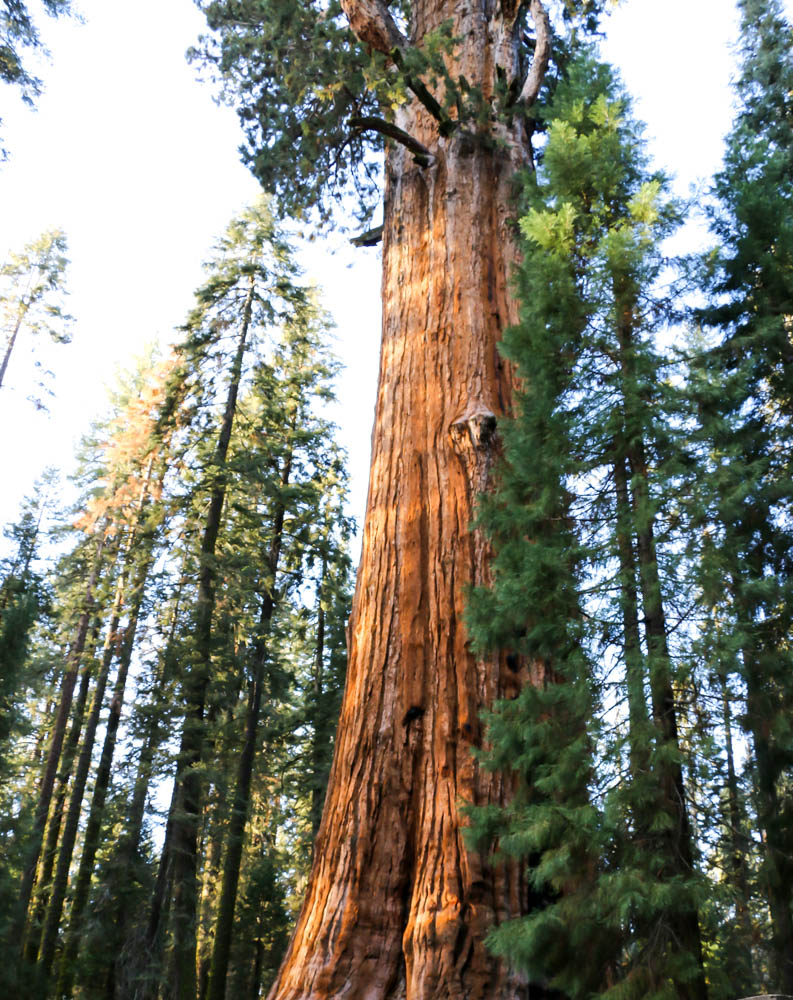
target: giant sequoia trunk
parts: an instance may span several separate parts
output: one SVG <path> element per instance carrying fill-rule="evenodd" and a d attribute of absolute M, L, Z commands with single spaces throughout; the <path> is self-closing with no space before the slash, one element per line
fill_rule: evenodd
<path fill-rule="evenodd" d="M 515 869 L 493 867 L 486 858 L 465 849 L 460 804 L 500 802 L 506 793 L 503 779 L 478 768 L 471 750 L 481 744 L 480 710 L 515 689 L 519 680 L 498 661 L 479 662 L 470 654 L 463 620 L 467 588 L 487 574 L 485 545 L 471 526 L 477 493 L 486 486 L 496 447 L 495 419 L 510 406 L 510 375 L 496 350 L 503 328 L 517 319 L 508 281 L 516 252 L 510 222 L 510 185 L 517 169 L 529 163 L 529 146 L 522 124 L 502 128 L 499 147 L 457 133 L 439 139 L 437 123 L 417 100 L 400 112 L 397 124 L 431 150 L 433 160 L 423 169 L 402 145 L 387 149 L 383 260 L 383 317 L 381 358 L 363 550 L 349 630 L 349 668 L 333 766 L 306 901 L 270 1000 L 321 998 L 507 998 L 527 996 L 527 988 L 487 953 L 483 939 L 489 925 L 520 913 L 525 890 Z M 450 18 L 461 42 L 452 71 L 491 94 L 499 66 L 511 80 L 517 71 L 511 12 L 498 5 L 419 0 L 412 4 L 415 38 Z M 373 46 L 393 34 L 381 26 L 384 7 L 375 0 L 346 0 L 353 29 Z"/>

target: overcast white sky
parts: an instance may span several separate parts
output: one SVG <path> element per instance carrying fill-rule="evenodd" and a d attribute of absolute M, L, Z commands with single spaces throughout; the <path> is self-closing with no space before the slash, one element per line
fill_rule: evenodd
<path fill-rule="evenodd" d="M 190 308 L 192 292 L 201 280 L 200 263 L 233 214 L 256 196 L 257 185 L 237 157 L 240 136 L 234 112 L 214 105 L 210 88 L 198 82 L 183 53 L 203 29 L 203 18 L 190 0 L 78 0 L 85 22 L 40 20 L 53 59 L 39 68 L 46 88 L 35 113 L 20 105 L 12 92 L 0 90 L 2 137 L 12 159 L 0 168 L 0 260 L 48 227 L 64 227 L 70 244 L 69 307 L 77 320 L 73 344 L 45 352 L 57 378 L 49 415 L 37 413 L 27 400 L 29 343 L 22 341 L 7 373 L 8 387 L 0 390 L 0 526 L 14 517 L 20 499 L 47 463 L 69 470 L 75 442 L 104 404 L 104 386 L 152 337 L 168 338 Z M 680 194 L 718 168 L 722 139 L 732 115 L 728 84 L 734 65 L 730 48 L 737 31 L 733 0 L 626 0 L 610 20 L 604 54 L 619 65 L 647 127 L 656 161 L 675 175 Z M 337 239 L 333 247 L 316 243 L 302 255 L 308 273 L 324 290 L 323 299 L 338 325 L 338 350 L 347 368 L 339 388 L 338 418 L 351 459 L 354 514 L 363 514 L 379 342 L 379 255 L 377 250 L 353 250 Z"/>

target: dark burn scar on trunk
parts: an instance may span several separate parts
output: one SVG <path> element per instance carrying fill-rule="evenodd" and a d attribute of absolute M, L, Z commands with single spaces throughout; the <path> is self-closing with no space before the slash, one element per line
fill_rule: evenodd
<path fill-rule="evenodd" d="M 416 719 L 421 718 L 424 714 L 424 708 L 420 706 L 411 706 L 406 712 L 403 718 L 402 723 L 403 726 L 407 726 Z"/>

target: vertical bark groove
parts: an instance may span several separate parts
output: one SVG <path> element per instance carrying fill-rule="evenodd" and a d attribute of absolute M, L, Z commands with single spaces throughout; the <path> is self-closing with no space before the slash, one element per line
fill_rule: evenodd
<path fill-rule="evenodd" d="M 522 886 L 516 868 L 494 868 L 464 847 L 458 803 L 502 801 L 508 792 L 501 777 L 480 771 L 470 750 L 480 742 L 479 712 L 517 681 L 496 659 L 478 663 L 469 652 L 463 621 L 467 586 L 486 579 L 487 547 L 471 526 L 477 492 L 486 487 L 496 447 L 495 422 L 511 401 L 511 375 L 496 351 L 503 327 L 517 319 L 508 281 L 516 253 L 509 217 L 511 177 L 529 162 L 528 144 L 519 124 L 500 147 L 457 134 L 439 139 L 437 123 L 416 100 L 398 115 L 397 124 L 433 152 L 433 166 L 421 170 L 402 146 L 387 150 L 383 262 L 383 330 L 369 492 L 362 555 L 349 629 L 349 667 L 335 754 L 306 902 L 270 1000 L 469 998 L 509 999 L 529 996 L 527 984 L 491 957 L 483 945 L 487 926 L 521 913 Z M 418 36 L 451 15 L 462 43 L 454 71 L 491 87 L 496 68 L 511 60 L 510 36 L 495 5 L 489 12 L 447 3 L 418 3 L 414 28 Z"/>

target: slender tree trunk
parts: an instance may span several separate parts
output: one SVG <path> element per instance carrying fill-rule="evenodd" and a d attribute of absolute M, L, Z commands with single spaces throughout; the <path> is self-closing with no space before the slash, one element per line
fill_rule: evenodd
<path fill-rule="evenodd" d="M 81 810 L 92 759 L 94 745 L 112 661 L 119 645 L 119 627 L 126 582 L 123 570 L 116 589 L 111 619 L 105 641 L 101 665 L 97 680 L 90 712 L 85 728 L 60 846 L 50 900 L 42 933 L 39 960 L 45 983 L 49 977 L 53 963 L 64 902 L 68 885 L 68 877 L 77 836 Z"/>
<path fill-rule="evenodd" d="M 648 716 L 645 692 L 645 674 L 641 646 L 637 588 L 637 571 L 631 526 L 631 510 L 625 459 L 620 452 L 613 466 L 616 498 L 616 527 L 620 574 L 620 599 L 622 607 L 625 665 L 629 720 L 629 738 L 631 771 L 635 781 L 648 771 Z"/>
<path fill-rule="evenodd" d="M 790 908 L 793 895 L 793 864 L 790 840 L 784 836 L 786 825 L 781 817 L 777 783 L 778 771 L 775 767 L 771 726 L 778 713 L 769 703 L 768 679 L 761 676 L 758 667 L 756 650 L 745 646 L 742 657 L 747 688 L 747 717 L 754 749 L 758 811 L 758 823 L 763 835 L 763 875 L 771 917 L 772 931 L 771 953 L 772 959 L 772 973 L 777 981 L 774 986 L 785 993 L 793 995 L 793 913 Z"/>
<path fill-rule="evenodd" d="M 138 763 L 132 798 L 118 849 L 118 862 L 127 886 L 134 880 L 135 862 L 139 851 L 148 794 L 152 782 L 154 761 L 157 745 L 158 721 L 152 716 L 148 721 Z M 111 956 L 105 980 L 105 995 L 108 1000 L 114 1000 L 118 981 L 120 980 L 131 915 L 128 908 L 115 899 L 111 917 L 108 922 L 108 934 L 111 938 L 108 951 Z M 59 986 L 59 995 L 69 997 L 73 988 L 74 963 L 79 952 L 80 940 L 75 934 L 74 954 L 64 954 L 62 982 L 68 977 L 64 984 Z M 152 963 L 149 959 L 145 965 L 150 970 L 155 964 L 159 972 L 159 961 Z M 67 965 L 69 957 L 72 961 Z"/>
<path fill-rule="evenodd" d="M 268 651 L 267 639 L 275 605 L 276 583 L 282 543 L 285 513 L 285 503 L 279 499 L 275 510 L 265 579 L 272 581 L 263 594 L 254 653 L 254 676 L 250 692 L 244 741 L 239 761 L 236 785 L 230 818 L 221 892 L 217 916 L 208 1000 L 225 1000 L 227 975 L 230 956 L 234 913 L 236 902 L 245 829 L 248 817 L 253 769 Z M 291 473 L 292 457 L 290 452 L 285 458 L 281 481 L 284 488 L 288 485 Z"/>
<path fill-rule="evenodd" d="M 28 962 L 33 963 L 37 960 L 42 928 L 47 908 L 69 784 L 79 744 L 90 684 L 94 668 L 94 656 L 102 621 L 96 618 L 92 630 L 92 641 L 84 655 L 77 697 L 74 701 L 69 730 L 62 752 L 54 793 L 54 803 L 49 816 L 40 863 L 36 876 L 32 903 L 33 911 L 29 916 L 25 948 L 25 957 Z"/>
<path fill-rule="evenodd" d="M 146 583 L 152 564 L 151 544 L 149 544 L 136 573 L 129 600 L 131 605 L 127 623 L 124 629 L 117 675 L 112 698 L 101 756 L 99 762 L 84 838 L 82 853 L 74 887 L 68 933 L 64 950 L 57 992 L 59 996 L 71 996 L 74 966 L 79 947 L 82 915 L 88 899 L 96 854 L 99 848 L 101 827 L 106 797 L 110 786 L 112 766 L 139 616 Z"/>
<path fill-rule="evenodd" d="M 314 663 L 313 689 L 315 712 L 315 720 L 312 738 L 312 765 L 311 769 L 312 785 L 311 819 L 312 823 L 312 841 L 316 840 L 320 823 L 325 791 L 324 783 L 321 779 L 324 744 L 328 734 L 322 724 L 321 711 L 324 682 L 323 674 L 325 637 L 324 587 L 327 568 L 327 559 L 323 556 L 317 599 L 317 618 L 316 643 Z"/>
<path fill-rule="evenodd" d="M 202 540 L 195 628 L 195 663 L 188 668 L 185 680 L 185 694 L 187 706 L 175 779 L 180 803 L 172 818 L 173 842 L 172 858 L 174 891 L 173 906 L 173 974 L 168 993 L 175 1000 L 196 1000 L 197 850 L 198 825 L 201 806 L 202 782 L 199 766 L 204 742 L 206 697 L 211 677 L 211 630 L 215 601 L 215 577 L 214 558 L 226 490 L 225 464 L 236 410 L 237 398 L 250 323 L 254 288 L 252 275 L 249 293 L 244 307 L 236 354 L 233 360 L 227 400 L 213 462 L 216 478 L 212 491 Z"/>
<path fill-rule="evenodd" d="M 252 974 L 251 986 L 249 994 L 249 1000 L 258 1000 L 261 990 L 261 985 L 262 969 L 264 953 L 264 946 L 260 935 L 256 937 L 255 945 L 254 960 Z"/>
<path fill-rule="evenodd" d="M 741 581 L 733 577 L 732 588 L 739 623 L 744 635 L 741 653 L 743 679 L 746 686 L 746 722 L 754 751 L 755 788 L 758 825 L 762 834 L 762 877 L 771 918 L 772 940 L 770 944 L 771 968 L 778 989 L 793 996 L 793 857 L 790 845 L 790 821 L 780 807 L 777 781 L 784 776 L 785 759 L 775 746 L 773 728 L 776 720 L 786 713 L 777 684 L 762 661 L 764 654 L 778 647 L 780 640 L 775 636 L 765 644 L 762 633 L 763 623 L 769 626 L 768 617 L 752 597 L 742 592 Z M 732 527 L 740 547 L 746 554 L 741 569 L 746 571 L 749 582 L 762 580 L 766 569 L 766 554 L 755 540 L 756 519 L 765 515 L 750 507 L 745 513 L 742 521 Z"/>
<path fill-rule="evenodd" d="M 49 737 L 51 736 L 51 726 L 53 721 L 56 708 L 56 704 L 53 699 L 49 699 L 40 715 L 36 730 L 37 734 L 36 736 L 34 750 L 32 756 L 32 763 L 37 766 L 42 760 L 45 746 Z"/>
<path fill-rule="evenodd" d="M 179 806 L 179 787 L 175 777 L 173 787 L 155 885 L 150 908 L 147 930 L 145 934 L 147 975 L 143 993 L 144 1000 L 153 1000 L 158 995 L 160 980 L 162 976 L 162 958 L 166 928 L 170 906 L 169 890 L 173 880 L 173 840 L 174 816 Z"/>
<path fill-rule="evenodd" d="M 150 985 L 160 973 L 163 932 L 163 916 L 165 908 L 165 895 L 169 881 L 172 832 L 172 814 L 176 807 L 177 787 L 174 783 L 155 885 L 149 911 L 149 918 L 145 937 L 146 963 L 149 969 L 148 981 Z M 122 845 L 122 853 L 130 866 L 139 847 L 157 740 L 156 734 L 158 723 L 152 714 L 147 729 L 147 734 L 141 753 L 132 804 Z M 161 684 L 165 682 L 169 672 L 168 665 L 172 661 L 182 594 L 186 579 L 183 575 L 179 585 L 179 590 L 172 614 L 170 633 L 162 661 Z M 127 914 L 123 911 L 117 915 L 121 930 L 118 940 L 123 940 Z M 151 985 L 143 990 L 144 1000 L 149 1000 L 156 991 Z"/>
<path fill-rule="evenodd" d="M 24 314 L 21 310 L 13 330 L 8 340 L 2 363 L 0 366 L 0 389 L 2 386 L 6 372 L 22 323 Z"/>
<path fill-rule="evenodd" d="M 157 710 L 162 710 L 167 698 L 165 687 L 169 677 L 168 665 L 172 657 L 172 648 L 175 640 L 181 594 L 175 603 L 170 633 L 155 682 L 151 705 L 139 758 L 132 798 L 126 820 L 124 843 L 134 852 L 139 849 L 145 813 L 146 800 L 152 780 L 154 760 L 161 740 L 157 735 L 161 726 Z"/>
<path fill-rule="evenodd" d="M 29 904 L 58 766 L 71 707 L 78 669 L 84 648 L 94 604 L 94 593 L 102 565 L 102 556 L 105 545 L 105 537 L 102 529 L 98 542 L 73 645 L 68 657 L 62 683 L 58 710 L 54 724 L 39 793 L 30 845 L 27 865 L 23 874 L 19 900 L 19 920 L 24 921 Z M 18 936 L 21 940 L 24 936 L 21 925 Z"/>
<path fill-rule="evenodd" d="M 206 1000 L 209 987 L 213 944 L 213 934 L 218 912 L 218 882 L 221 876 L 225 830 L 224 821 L 226 817 L 227 791 L 216 786 L 211 797 L 214 801 L 208 802 L 204 812 L 204 840 L 199 846 L 198 856 L 203 860 L 201 875 L 201 887 L 198 910 L 198 927 L 196 951 L 197 977 L 197 1000 Z"/>
<path fill-rule="evenodd" d="M 497 447 L 495 422 L 511 405 L 511 376 L 496 348 L 504 327 L 518 319 L 508 280 L 517 255 L 510 219 L 511 179 L 531 161 L 522 119 L 501 128 L 499 143 L 454 134 L 439 138 L 437 124 L 416 100 L 398 112 L 397 124 L 429 148 L 435 160 L 423 170 L 403 146 L 387 149 L 383 242 L 383 317 L 380 368 L 363 547 L 349 629 L 349 667 L 333 762 L 306 900 L 270 1000 L 441 998 L 514 998 L 527 996 L 528 986 L 490 955 L 483 942 L 490 925 L 524 913 L 528 896 L 516 866 L 493 867 L 487 858 L 465 849 L 459 803 L 502 803 L 510 793 L 504 777 L 479 769 L 471 750 L 481 745 L 480 712 L 498 697 L 515 693 L 518 681 L 500 657 L 478 662 L 469 649 L 463 621 L 467 587 L 487 581 L 488 548 L 479 534 L 470 530 L 477 493 L 486 488 Z M 417 38 L 449 19 L 453 36 L 461 39 L 451 70 L 491 97 L 499 68 L 509 82 L 518 72 L 510 16 L 518 10 L 507 4 L 476 5 L 418 0 L 412 7 L 412 35 Z M 366 33 L 367 13 L 378 5 L 344 2 L 359 37 Z"/>
<path fill-rule="evenodd" d="M 636 560 L 643 611 L 652 716 L 662 748 L 657 769 L 660 794 L 659 808 L 669 816 L 670 830 L 664 833 L 662 851 L 666 861 L 665 878 L 689 877 L 694 873 L 693 840 L 689 817 L 682 766 L 680 762 L 676 701 L 673 686 L 673 673 L 655 538 L 655 516 L 643 432 L 648 404 L 642 393 L 636 368 L 636 313 L 633 288 L 615 279 L 614 295 L 619 314 L 617 333 L 626 444 L 625 452 L 631 474 L 630 491 L 632 521 L 636 547 Z M 678 1000 L 707 1000 L 698 910 L 692 900 L 690 906 L 671 914 L 668 922 L 674 948 L 690 955 L 696 967 L 693 977 L 674 981 Z"/>
<path fill-rule="evenodd" d="M 679 760 L 668 756 L 670 748 L 676 757 L 679 753 L 679 739 L 677 723 L 677 709 L 672 680 L 672 663 L 668 645 L 665 612 L 663 604 L 648 486 L 647 466 L 642 442 L 635 444 L 631 462 L 633 475 L 637 548 L 649 665 L 650 689 L 653 717 L 660 734 L 663 750 L 659 770 L 663 807 L 673 822 L 666 847 L 670 876 L 678 875 L 689 876 L 694 872 L 693 841 L 688 812 L 683 771 Z M 689 980 L 674 983 L 680 1000 L 707 1000 L 698 912 L 693 902 L 690 909 L 674 914 L 669 922 L 677 947 L 689 953 L 698 967 L 698 974 Z"/>
<path fill-rule="evenodd" d="M 689 876 L 694 872 L 693 839 L 690 825 L 682 766 L 679 759 L 679 739 L 677 721 L 677 708 L 672 679 L 673 674 L 654 533 L 655 515 L 649 487 L 649 476 L 644 442 L 638 428 L 644 426 L 644 411 L 647 405 L 642 396 L 635 371 L 634 312 L 632 303 L 618 287 L 614 295 L 622 314 L 618 332 L 626 428 L 625 432 L 630 442 L 626 450 L 631 474 L 631 495 L 637 564 L 644 617 L 650 692 L 653 720 L 658 732 L 662 749 L 658 770 L 661 798 L 659 805 L 669 817 L 672 827 L 665 836 L 666 877 Z M 698 912 L 693 901 L 689 908 L 670 915 L 669 924 L 675 947 L 691 955 L 698 969 L 693 978 L 674 982 L 679 1000 L 707 1000 Z"/>
<path fill-rule="evenodd" d="M 747 840 L 745 832 L 745 814 L 742 807 L 735 764 L 732 729 L 732 716 L 730 704 L 730 691 L 726 677 L 721 677 L 722 715 L 725 737 L 725 748 L 727 768 L 727 814 L 725 818 L 729 845 L 729 876 L 735 892 L 735 924 L 737 933 L 729 937 L 729 950 L 725 958 L 725 968 L 730 982 L 743 992 L 750 990 L 754 983 L 752 952 L 752 924 L 750 910 L 749 880 L 747 866 Z"/>

